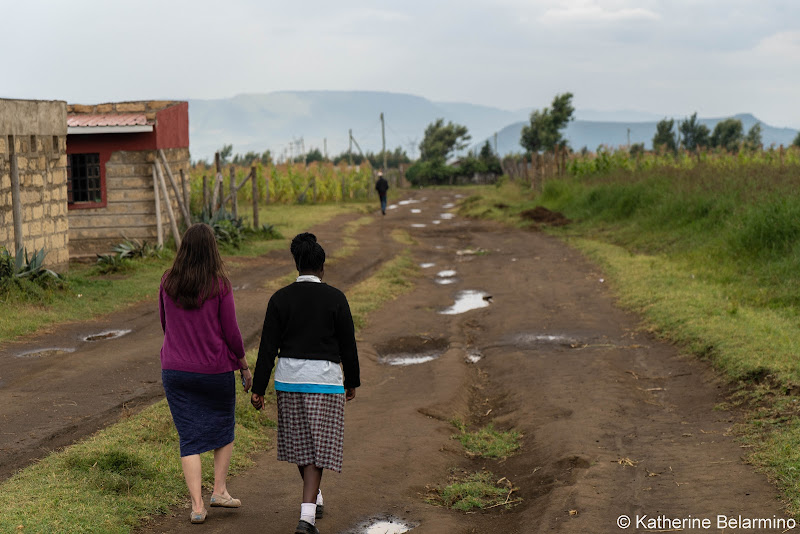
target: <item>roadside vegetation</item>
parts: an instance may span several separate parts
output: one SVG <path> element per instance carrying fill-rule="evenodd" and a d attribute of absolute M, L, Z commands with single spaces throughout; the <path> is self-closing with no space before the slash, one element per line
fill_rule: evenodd
<path fill-rule="evenodd" d="M 0 517 L 0 532 L 105 533 L 122 533 L 132 531 L 145 518 L 167 512 L 169 508 L 186 501 L 186 489 L 177 453 L 177 437 L 166 401 L 162 401 L 99 432 L 90 438 L 53 454 L 20 472 L 0 485 L 0 494 L 23 496 L 6 505 Z M 357 331 L 366 324 L 368 314 L 390 300 L 413 288 L 413 279 L 418 271 L 407 249 L 378 268 L 374 274 L 348 290 L 348 297 Z M 276 424 L 262 412 L 257 412 L 250 407 L 248 394 L 237 388 L 236 423 L 236 442 L 231 467 L 232 475 L 252 465 L 250 457 L 254 452 L 265 450 L 270 441 L 265 429 Z M 213 485 L 212 454 L 202 454 L 205 486 Z M 406 243 L 411 239 L 404 231 L 393 236 L 398 242 Z M 255 366 L 257 350 L 247 352 L 249 366 Z M 274 405 L 274 391 L 271 383 L 266 400 Z M 356 229 L 365 222 L 358 219 L 352 227 Z"/>
<path fill-rule="evenodd" d="M 734 154 L 719 151 L 629 155 L 622 150 L 575 158 L 568 164 L 569 176 L 547 180 L 539 193 L 531 190 L 528 184 L 506 182 L 477 190 L 459 206 L 462 214 L 493 219 L 522 227 L 548 228 L 521 215 L 540 205 L 573 221 L 567 226 L 549 229 L 601 264 L 622 305 L 641 313 L 649 329 L 709 361 L 739 388 L 729 403 L 746 409 L 744 423 L 738 426 L 739 435 L 752 449 L 749 459 L 782 487 L 792 514 L 800 517 L 800 364 L 800 327 L 800 195 L 795 184 L 800 171 L 800 149 L 752 151 L 745 148 Z"/>
<path fill-rule="evenodd" d="M 513 430 L 507 431 L 496 430 L 491 423 L 481 429 L 470 431 L 465 423 L 459 420 L 455 420 L 451 422 L 459 432 L 452 437 L 460 442 L 468 456 L 499 460 L 505 459 L 519 450 L 521 434 Z"/>
<path fill-rule="evenodd" d="M 450 484 L 440 488 L 429 487 L 427 503 L 445 507 L 464 512 L 500 507 L 510 508 L 522 500 L 513 498 L 513 493 L 517 490 L 506 477 L 498 479 L 493 473 L 486 471 L 469 473 L 455 469 L 451 474 Z"/>

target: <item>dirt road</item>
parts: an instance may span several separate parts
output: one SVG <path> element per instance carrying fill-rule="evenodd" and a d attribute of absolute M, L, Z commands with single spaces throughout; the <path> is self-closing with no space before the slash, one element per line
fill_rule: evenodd
<path fill-rule="evenodd" d="M 595 533 L 671 531 L 667 528 L 636 528 L 636 516 L 710 519 L 716 527 L 717 515 L 763 518 L 784 517 L 774 487 L 740 459 L 742 450 L 728 433 L 734 415 L 714 409 L 724 388 L 704 363 L 679 356 L 676 349 L 637 330 L 637 318 L 618 309 L 601 272 L 559 241 L 540 233 L 509 229 L 485 222 L 442 218 L 458 191 L 417 191 L 412 202 L 398 206 L 359 231 L 359 252 L 326 270 L 326 281 L 344 288 L 370 273 L 359 268 L 378 265 L 398 250 L 388 236 L 393 228 L 407 229 L 417 241 L 412 253 L 419 264 L 435 264 L 423 269 L 415 290 L 374 313 L 359 337 L 363 384 L 355 400 L 347 405 L 344 472 L 340 475 L 326 473 L 323 482 L 327 516 L 317 523 L 323 533 L 365 532 L 369 522 L 389 519 L 403 521 L 420 533 L 525 533 L 548 532 Z M 142 527 L 141 534 L 169 532 L 292 532 L 299 514 L 300 484 L 295 466 L 276 462 L 274 449 L 258 455 L 256 468 L 229 481 L 230 492 L 245 503 L 238 511 L 212 509 L 204 526 L 189 525 L 187 507 Z M 508 511 L 500 507 L 471 515 L 454 512 L 425 503 L 428 485 L 445 484 L 453 467 L 473 471 L 485 468 L 513 483 L 522 502 Z M 502 462 L 468 459 L 452 436 L 455 416 L 479 425 L 491 422 L 502 428 L 514 428 L 524 433 L 522 452 Z M 126 363 L 110 363 L 106 350 L 83 356 L 94 364 L 74 372 L 68 367 L 50 368 L 42 373 L 100 387 L 103 373 L 130 374 Z M 140 375 L 158 381 L 158 326 L 143 326 L 114 347 L 114 362 L 127 338 L 150 353 L 137 364 Z M 260 324 L 267 294 L 237 293 L 237 308 L 244 332 Z M 442 314 L 464 290 L 481 291 L 475 300 L 487 306 L 456 314 Z M 406 357 L 427 347 L 441 347 L 432 361 L 408 366 L 387 365 L 386 359 Z M 252 267 L 266 278 L 289 272 L 288 258 L 272 256 Z M 0 390 L 10 396 L 9 389 L 35 399 L 22 377 Z M 682 532 L 778 532 L 782 530 L 709 529 Z M 64 414 L 68 408 L 46 400 L 45 414 Z M 635 524 L 624 531 L 617 527 L 618 516 L 628 515 Z M 130 384 L 156 395 L 157 382 L 151 385 Z M 325 228 L 329 239 L 337 235 L 338 222 Z M 452 277 L 436 276 L 444 270 L 456 271 Z M 142 321 L 155 321 L 141 309 Z"/>
<path fill-rule="evenodd" d="M 717 515 L 763 518 L 784 517 L 774 487 L 740 459 L 742 450 L 728 433 L 733 415 L 715 409 L 723 387 L 704 363 L 679 356 L 676 349 L 637 330 L 637 318 L 618 309 L 601 272 L 560 242 L 540 233 L 508 229 L 484 222 L 441 218 L 456 193 L 420 191 L 412 197 L 419 202 L 401 205 L 362 230 L 357 261 L 368 262 L 392 228 L 408 229 L 418 242 L 413 248 L 416 262 L 435 265 L 424 268 L 415 290 L 373 314 L 360 336 L 363 386 L 347 408 L 344 474 L 326 473 L 323 480 L 327 516 L 317 523 L 323 533 L 366 532 L 370 523 L 391 518 L 415 527 L 413 532 L 604 533 L 623 532 L 615 522 L 623 514 L 635 521 L 628 533 L 660 530 L 636 528 L 635 517 L 709 518 L 716 527 Z M 245 502 L 242 510 L 212 511 L 202 531 L 291 532 L 299 516 L 300 484 L 295 467 L 276 461 L 274 449 L 259 456 L 256 468 L 230 482 L 231 492 Z M 507 511 L 501 507 L 475 514 L 457 513 L 425 504 L 426 486 L 446 483 L 451 469 L 488 470 L 513 482 L 523 503 Z M 502 462 L 467 459 L 452 436 L 452 418 L 520 430 L 524 435 L 522 452 Z M 491 298 L 486 307 L 452 315 L 442 314 L 463 290 L 481 291 Z M 182 509 L 145 527 L 143 533 L 195 532 Z M 439 358 L 418 365 L 388 366 L 384 360 L 435 345 L 442 339 Z M 451 284 L 442 284 L 437 272 L 455 270 Z"/>

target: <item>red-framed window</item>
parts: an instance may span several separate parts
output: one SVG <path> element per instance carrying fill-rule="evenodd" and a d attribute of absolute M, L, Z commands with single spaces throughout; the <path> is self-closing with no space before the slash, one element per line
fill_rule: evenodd
<path fill-rule="evenodd" d="M 103 205 L 104 193 L 103 188 L 104 184 L 101 175 L 100 153 L 85 153 L 81 154 L 68 154 L 67 181 L 68 205 L 72 207 L 91 207 Z"/>

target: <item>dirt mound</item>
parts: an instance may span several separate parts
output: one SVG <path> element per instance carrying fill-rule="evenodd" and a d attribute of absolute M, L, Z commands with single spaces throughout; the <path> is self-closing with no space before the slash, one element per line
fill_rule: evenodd
<path fill-rule="evenodd" d="M 537 206 L 535 208 L 521 212 L 520 217 L 525 220 L 530 220 L 535 222 L 552 226 L 562 226 L 570 223 L 569 219 L 559 212 L 554 212 L 542 206 Z"/>

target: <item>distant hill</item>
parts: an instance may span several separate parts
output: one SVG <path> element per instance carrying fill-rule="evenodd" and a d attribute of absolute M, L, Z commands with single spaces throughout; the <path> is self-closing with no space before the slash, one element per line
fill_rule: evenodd
<path fill-rule="evenodd" d="M 656 131 L 657 119 L 645 122 L 620 122 L 577 120 L 571 122 L 563 133 L 573 150 L 579 150 L 584 146 L 593 151 L 601 144 L 613 147 L 628 145 L 628 129 L 630 129 L 630 143 L 644 143 L 646 148 L 652 148 L 652 139 Z M 799 131 L 789 128 L 779 128 L 767 125 L 751 114 L 738 114 L 733 117 L 742 120 L 745 133 L 759 121 L 762 126 L 762 139 L 764 146 L 780 145 L 789 146 Z M 500 154 L 523 152 L 519 142 L 522 129 L 529 121 L 521 121 L 505 127 L 498 133 L 497 148 Z M 704 124 L 712 131 L 717 123 L 729 117 L 721 118 L 698 118 L 698 122 Z M 675 117 L 676 124 L 687 117 Z M 491 136 L 488 140 L 493 144 L 494 140 Z"/>
<path fill-rule="evenodd" d="M 226 144 L 233 144 L 235 154 L 270 149 L 278 157 L 293 140 L 303 137 L 306 150 L 315 147 L 323 151 L 325 139 L 329 156 L 348 150 L 348 129 L 352 129 L 354 138 L 364 151 L 381 151 L 380 113 L 384 112 L 386 125 L 386 147 L 391 150 L 401 145 L 412 157 L 418 156 L 418 147 L 427 125 L 439 118 L 467 125 L 474 140 L 487 137 L 509 124 L 523 119 L 529 114 L 464 103 L 438 103 L 413 95 L 382 92 L 352 91 L 288 91 L 263 94 L 243 94 L 224 100 L 189 100 L 191 152 L 194 159 L 211 159 L 215 150 Z"/>
<path fill-rule="evenodd" d="M 468 126 L 475 147 L 489 139 L 493 145 L 493 134 L 498 131 L 498 149 L 501 154 L 523 151 L 519 144 L 520 132 L 532 109 L 547 106 L 548 102 L 515 111 L 466 103 L 436 102 L 418 96 L 398 93 L 363 91 L 283 91 L 263 94 L 244 94 L 225 99 L 189 101 L 191 155 L 193 159 L 212 159 L 215 151 L 226 144 L 233 144 L 234 153 L 259 152 L 269 149 L 276 158 L 288 153 L 290 143 L 303 137 L 305 149 L 318 148 L 323 151 L 326 141 L 328 155 L 336 155 L 347 150 L 349 128 L 363 151 L 380 152 L 381 144 L 380 112 L 385 114 L 387 148 L 393 150 L 400 145 L 413 158 L 418 157 L 418 147 L 427 125 L 439 118 Z M 653 113 L 629 110 L 612 111 L 576 110 L 576 119 L 566 128 L 566 136 L 572 148 L 579 149 L 584 146 L 594 151 L 600 144 L 613 146 L 626 145 L 629 127 L 631 143 L 643 142 L 649 147 L 658 122 L 662 117 Z M 763 142 L 790 145 L 797 131 L 787 128 L 776 128 L 763 124 Z M 758 120 L 751 114 L 738 115 L 747 130 Z M 711 128 L 721 119 L 699 119 Z"/>

